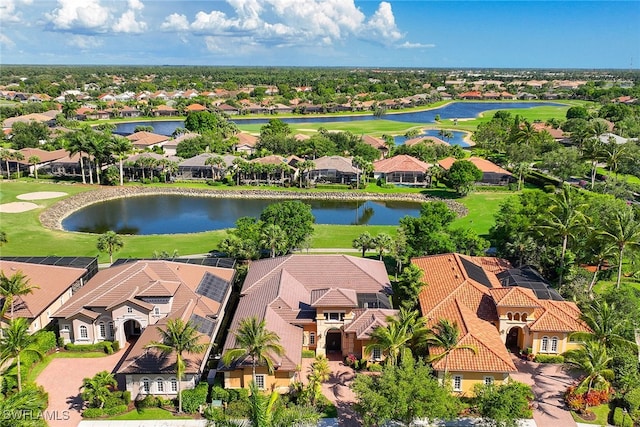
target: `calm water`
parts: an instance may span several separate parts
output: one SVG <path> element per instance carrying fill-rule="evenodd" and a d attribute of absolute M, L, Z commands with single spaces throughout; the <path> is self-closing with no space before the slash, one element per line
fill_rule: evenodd
<path fill-rule="evenodd" d="M 149 196 L 124 198 L 91 205 L 76 212 L 65 219 L 62 224 L 65 230 L 95 233 L 102 233 L 111 230 L 121 234 L 136 234 L 140 235 L 159 234 L 193 233 L 234 227 L 237 219 L 243 216 L 258 217 L 264 208 L 279 200 L 253 199 L 232 199 L 182 196 L 178 195 L 155 195 Z M 314 200 L 307 200 L 316 219 L 316 223 L 322 224 L 395 225 L 405 215 L 418 216 L 420 204 L 408 202 L 385 202 L 375 201 L 357 202 Z"/>
<path fill-rule="evenodd" d="M 417 123 L 431 124 L 435 123 L 435 116 L 440 115 L 441 119 L 466 118 L 472 118 L 484 111 L 491 110 L 502 110 L 518 108 L 531 108 L 542 105 L 559 106 L 564 104 L 531 102 L 497 102 L 493 103 L 479 102 L 455 102 L 433 110 L 392 114 L 386 114 L 382 119 L 395 121 Z M 177 127 L 184 127 L 184 120 L 158 122 L 150 121 L 143 121 L 118 124 L 116 128 L 117 133 L 125 135 L 133 133 L 136 126 L 141 125 L 152 126 L 156 134 L 171 135 Z M 285 123 L 317 123 L 340 122 L 371 120 L 379 120 L 372 115 L 355 116 L 319 117 L 313 116 L 282 118 Z M 243 119 L 232 116 L 232 120 L 239 124 L 267 124 L 269 119 Z M 466 146 L 462 139 L 454 137 L 449 143 Z"/>

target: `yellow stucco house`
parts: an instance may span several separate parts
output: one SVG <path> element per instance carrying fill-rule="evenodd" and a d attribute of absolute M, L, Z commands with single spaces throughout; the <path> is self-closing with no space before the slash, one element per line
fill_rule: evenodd
<path fill-rule="evenodd" d="M 475 384 L 503 383 L 516 368 L 510 353 L 530 348 L 534 354 L 560 354 L 568 350 L 577 348 L 580 344 L 571 340 L 570 334 L 577 331 L 588 331 L 588 327 L 580 320 L 581 312 L 574 303 L 565 301 L 532 269 L 513 269 L 507 260 L 485 257 L 470 257 L 453 253 L 411 259 L 423 272 L 422 279 L 425 285 L 419 296 L 421 314 L 427 318 L 428 326 L 432 327 L 441 319 L 446 319 L 457 324 L 460 331 L 460 344 L 471 345 L 477 350 L 476 354 L 468 350 L 457 350 L 432 365 L 438 376 L 443 381 L 447 369 L 453 391 L 462 395 L 471 395 Z M 430 348 L 430 354 L 438 354 L 442 349 Z"/>
<path fill-rule="evenodd" d="M 241 293 L 240 301 L 232 322 L 222 353 L 236 347 L 235 332 L 243 319 L 253 317 L 266 322 L 266 328 L 277 334 L 285 351 L 284 356 L 271 355 L 276 368 L 271 375 L 262 365 L 257 368 L 257 385 L 263 389 L 287 390 L 296 377 L 297 368 L 302 364 L 302 349 L 314 350 L 316 354 L 340 358 L 352 353 L 359 358 L 364 355 L 363 349 L 369 342 L 369 334 L 375 327 L 386 325 L 386 317 L 395 314 L 396 310 L 391 310 L 388 296 L 392 288 L 383 262 L 344 255 L 289 255 L 282 257 L 260 260 L 251 263 Z M 251 360 L 247 358 L 234 362 L 230 367 L 220 363 L 217 370 L 224 373 L 225 388 L 240 388 L 249 386 L 252 376 Z M 375 353 L 367 356 L 371 359 L 380 359 L 382 355 Z"/>

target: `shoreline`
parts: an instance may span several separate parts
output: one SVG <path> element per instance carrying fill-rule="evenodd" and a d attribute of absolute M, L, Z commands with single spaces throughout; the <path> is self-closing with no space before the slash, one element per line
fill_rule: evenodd
<path fill-rule="evenodd" d="M 65 218 L 89 205 L 122 198 L 133 197 L 141 197 L 155 195 L 179 195 L 187 197 L 200 197 L 246 199 L 301 200 L 329 200 L 362 201 L 372 200 L 383 201 L 403 201 L 419 203 L 442 201 L 460 217 L 466 216 L 469 210 L 460 203 L 449 199 L 443 199 L 417 194 L 408 193 L 390 194 L 343 192 L 324 192 L 302 193 L 287 191 L 261 190 L 215 190 L 178 187 L 155 187 L 132 186 L 128 187 L 118 187 L 102 188 L 90 191 L 79 193 L 53 204 L 39 215 L 40 222 L 43 227 L 52 230 L 71 232 L 62 228 L 62 222 Z"/>

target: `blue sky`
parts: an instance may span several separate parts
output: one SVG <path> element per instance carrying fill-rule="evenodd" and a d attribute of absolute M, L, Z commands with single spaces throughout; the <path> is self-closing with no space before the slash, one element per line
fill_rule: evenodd
<path fill-rule="evenodd" d="M 241 0 L 0 0 L 0 64 L 72 64 L 318 66 L 407 67 L 585 68 L 640 68 L 640 0 L 618 1 L 463 1 Z"/>

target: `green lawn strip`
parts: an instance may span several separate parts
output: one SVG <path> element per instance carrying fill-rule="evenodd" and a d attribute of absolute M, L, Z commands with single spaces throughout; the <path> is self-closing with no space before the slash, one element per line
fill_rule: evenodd
<path fill-rule="evenodd" d="M 298 133 L 311 134 L 317 132 L 319 128 L 331 129 L 331 131 L 347 131 L 357 135 L 367 134 L 380 136 L 384 134 L 404 135 L 408 130 L 422 128 L 427 126 L 427 124 L 421 123 L 413 123 L 396 121 L 389 119 L 382 118 L 374 120 L 362 120 L 339 122 L 325 122 L 321 123 L 305 122 L 307 123 L 299 122 L 288 124 L 294 134 Z M 258 135 L 263 124 L 245 124 L 238 122 L 238 128 L 242 131 Z"/>
<path fill-rule="evenodd" d="M 590 407 L 589 410 L 596 414 L 596 419 L 592 421 L 586 420 L 582 418 L 577 414 L 573 411 L 570 412 L 575 421 L 579 423 L 591 424 L 595 425 L 604 426 L 610 425 L 608 423 L 608 416 L 610 411 L 609 404 L 604 404 L 594 407 Z"/>
<path fill-rule="evenodd" d="M 543 105 L 538 107 L 518 109 L 520 108 L 506 110 L 514 117 L 518 115 L 531 122 L 536 121 L 540 121 L 544 122 L 552 118 L 565 119 L 566 115 L 566 111 L 570 108 L 570 105 L 554 106 Z M 439 124 L 444 127 L 462 130 L 474 131 L 479 124 L 490 121 L 497 110 L 488 110 L 482 112 L 480 116 L 469 120 L 458 120 L 456 125 L 453 119 L 442 120 Z"/>
<path fill-rule="evenodd" d="M 36 380 L 38 377 L 51 362 L 51 361 L 55 359 L 66 358 L 99 358 L 107 356 L 107 354 L 103 352 L 68 352 L 64 351 L 50 354 L 45 356 L 42 360 L 36 363 L 29 372 L 28 378 L 27 380 L 31 382 Z"/>
<path fill-rule="evenodd" d="M 612 278 L 608 280 L 599 280 L 594 287 L 594 292 L 600 295 L 610 290 L 615 289 L 616 285 L 616 278 L 614 273 Z M 629 277 L 623 277 L 621 281 L 620 287 L 621 289 L 628 288 L 632 288 L 640 291 L 640 281 L 634 279 Z"/>
<path fill-rule="evenodd" d="M 634 175 L 624 174 L 613 174 L 607 169 L 602 167 L 598 167 L 597 170 L 598 173 L 605 176 L 612 176 L 622 181 L 625 181 L 632 184 L 640 184 L 640 177 L 638 177 Z"/>
<path fill-rule="evenodd" d="M 397 225 L 364 225 L 360 226 L 350 225 L 327 225 L 317 224 L 313 227 L 315 231 L 312 238 L 312 248 L 352 248 L 352 241 L 364 232 L 368 232 L 373 236 L 383 232 L 393 236 L 396 235 Z M 303 249 L 301 252 L 306 253 Z M 354 249 L 355 253 L 358 250 Z"/>
<path fill-rule="evenodd" d="M 452 225 L 453 228 L 470 228 L 482 235 L 486 235 L 495 222 L 495 214 L 498 212 L 501 205 L 508 197 L 514 196 L 519 193 L 511 192 L 481 192 L 477 191 L 470 194 L 463 198 L 457 199 L 457 201 L 463 204 L 469 210 L 469 214 L 465 217 L 457 218 Z"/>
<path fill-rule="evenodd" d="M 178 416 L 167 410 L 160 408 L 141 408 L 126 413 L 111 417 L 105 419 L 112 420 L 160 420 L 183 419 L 191 419 L 193 418 L 187 415 Z"/>

